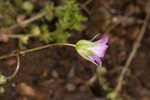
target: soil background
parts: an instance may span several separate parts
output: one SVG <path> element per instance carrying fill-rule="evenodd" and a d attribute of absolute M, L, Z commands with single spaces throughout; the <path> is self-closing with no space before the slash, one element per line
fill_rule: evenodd
<path fill-rule="evenodd" d="M 97 79 L 88 87 L 87 82 L 95 75 L 96 71 L 96 66 L 91 63 L 80 57 L 74 49 L 69 47 L 54 47 L 46 49 L 27 54 L 21 57 L 21 66 L 19 71 L 15 78 L 8 82 L 4 85 L 5 91 L 3 94 L 0 94 L 0 100 L 105 100 L 107 92 L 103 90 Z M 79 0 L 83 14 L 88 17 L 88 21 L 85 24 L 85 29 L 81 32 L 71 32 L 71 38 L 67 41 L 70 43 L 75 43 L 79 40 L 83 39 L 87 39 L 89 40 L 98 33 L 101 35 L 95 39 L 99 39 L 105 35 L 109 36 L 109 47 L 103 60 L 103 66 L 108 70 L 105 76 L 111 88 L 116 88 L 117 80 L 124 65 L 130 53 L 133 48 L 133 44 L 138 36 L 139 36 L 142 25 L 146 16 L 146 6 L 150 1 L 148 0 L 93 0 L 85 6 L 84 5 L 86 1 L 82 0 Z M 124 80 L 124 84 L 120 94 L 125 100 L 150 100 L 150 32 L 150 24 L 148 24 L 147 28 L 139 49 L 128 70 Z M 14 57 L 8 59 L 0 60 L 0 72 L 8 76 L 14 71 L 16 66 L 16 61 Z M 0 41 L 0 55 L 8 54 L 17 49 L 17 40 L 11 39 L 6 43 Z M 45 44 L 35 39 L 31 41 L 26 46 L 27 49 L 37 47 Z"/>

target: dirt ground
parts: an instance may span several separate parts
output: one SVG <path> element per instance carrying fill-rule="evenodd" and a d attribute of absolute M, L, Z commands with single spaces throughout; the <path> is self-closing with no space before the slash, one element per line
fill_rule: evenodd
<path fill-rule="evenodd" d="M 18 73 L 15 78 L 8 82 L 4 85 L 5 91 L 3 94 L 0 94 L 0 100 L 108 100 L 105 99 L 107 92 L 102 89 L 100 84 L 96 84 L 98 81 L 98 79 L 90 86 L 87 85 L 87 81 L 91 79 L 95 75 L 96 71 L 96 66 L 91 63 L 80 57 L 74 49 L 69 47 L 54 47 L 27 54 L 21 57 L 21 66 Z M 70 43 L 75 43 L 81 39 L 90 39 L 97 33 L 101 33 L 97 39 L 105 35 L 109 36 L 109 47 L 103 60 L 103 66 L 108 70 L 105 76 L 111 88 L 115 88 L 117 84 L 117 81 L 121 71 L 127 60 L 129 55 L 133 49 L 133 45 L 135 41 L 139 35 L 145 18 L 147 14 L 145 10 L 149 1 L 150 0 L 94 0 L 84 7 L 85 0 L 78 0 L 82 3 L 81 7 L 83 12 L 89 19 L 85 25 L 85 29 L 81 32 L 71 32 L 71 38 L 67 41 Z M 143 38 L 139 48 L 134 58 L 131 63 L 125 76 L 123 88 L 121 89 L 120 96 L 126 100 L 150 100 L 150 40 L 150 24 L 148 24 Z M 16 64 L 15 57 L 13 57 L 8 59 L 0 60 L 0 72 L 5 75 L 9 75 L 15 70 Z M 0 55 L 7 54 L 18 48 L 16 40 L 11 39 L 6 43 L 0 42 Z M 32 48 L 37 47 L 44 44 L 36 40 L 32 40 L 25 48 Z"/>

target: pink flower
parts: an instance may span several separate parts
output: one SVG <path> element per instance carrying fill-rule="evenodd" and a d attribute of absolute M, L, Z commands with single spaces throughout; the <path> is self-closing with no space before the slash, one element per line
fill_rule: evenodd
<path fill-rule="evenodd" d="M 108 47 L 107 43 L 108 41 L 108 37 L 105 37 L 97 41 L 93 42 L 86 40 L 79 40 L 81 41 L 77 42 L 76 47 L 77 52 L 83 57 L 88 60 L 97 65 L 100 67 L 102 66 L 102 63 L 101 58 L 103 58 Z"/>

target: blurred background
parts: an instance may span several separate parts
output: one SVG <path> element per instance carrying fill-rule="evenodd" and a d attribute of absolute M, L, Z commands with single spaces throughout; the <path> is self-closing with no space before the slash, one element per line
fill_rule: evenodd
<path fill-rule="evenodd" d="M 150 28 L 149 20 L 150 7 L 149 9 L 150 0 L 0 0 L 0 56 L 7 54 L 11 54 L 15 49 L 24 50 L 52 43 L 75 43 L 80 40 L 91 40 L 94 36 L 98 36 L 94 39 L 97 40 L 105 36 L 109 36 L 109 47 L 103 60 L 103 67 L 99 73 L 95 65 L 79 56 L 73 48 L 67 47 L 53 47 L 30 53 L 21 56 L 21 63 L 19 71 L 15 77 L 4 84 L 0 86 L 0 100 L 150 100 L 150 59 L 150 36 L 149 32 Z M 11 75 L 14 71 L 16 67 L 16 57 L 11 57 L 9 58 L 0 60 L 0 73 L 7 76 Z M 115 94 L 115 90 L 118 84 L 118 79 L 128 60 L 132 50 L 140 45 L 137 52 L 126 70 L 124 78 L 122 81 L 122 87 L 118 93 L 118 96 L 114 98 Z M 137 41 L 138 37 L 145 32 L 139 45 Z M 133 46 L 136 42 L 138 46 Z"/>

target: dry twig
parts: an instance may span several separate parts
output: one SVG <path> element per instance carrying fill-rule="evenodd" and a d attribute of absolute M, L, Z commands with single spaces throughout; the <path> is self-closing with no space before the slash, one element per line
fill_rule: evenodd
<path fill-rule="evenodd" d="M 84 4 L 80 4 L 81 9 L 82 9 L 89 15 L 92 13 L 88 10 L 87 5 L 91 3 L 93 1 L 91 0 L 86 0 Z"/>
<path fill-rule="evenodd" d="M 1 38 L 3 34 L 7 35 L 13 33 L 17 30 L 19 30 L 17 29 L 23 27 L 21 26 L 26 26 L 34 21 L 39 19 L 46 15 L 46 13 L 45 12 L 41 12 L 37 14 L 38 15 L 33 16 L 30 18 L 19 23 L 13 25 L 7 28 L 4 28 L 0 29 L 0 33 L 4 33 L 2 34 L 0 34 L 0 36 Z"/>
<path fill-rule="evenodd" d="M 123 68 L 119 78 L 118 81 L 118 82 L 117 86 L 115 90 L 116 96 L 117 96 L 122 87 L 123 81 L 125 75 L 127 70 L 131 63 L 136 54 L 137 51 L 140 46 L 141 41 L 144 35 L 146 28 L 148 24 L 148 22 L 150 18 L 150 12 L 147 12 L 146 19 L 145 17 L 144 23 L 142 27 L 139 35 L 133 45 L 133 48 L 125 64 L 124 68 Z"/>

